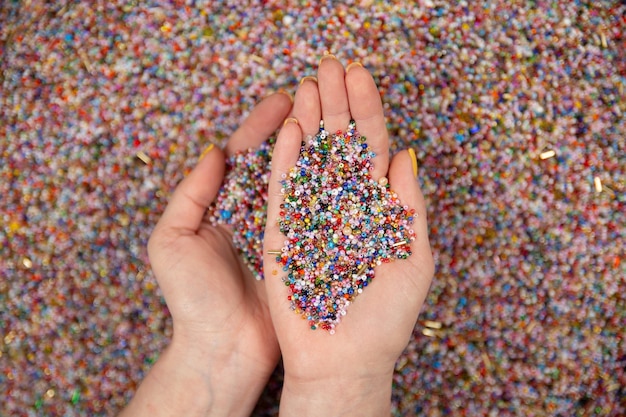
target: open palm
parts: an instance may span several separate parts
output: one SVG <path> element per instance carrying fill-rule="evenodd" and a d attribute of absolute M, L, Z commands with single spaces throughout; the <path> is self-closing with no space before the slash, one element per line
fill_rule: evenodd
<path fill-rule="evenodd" d="M 283 356 L 286 384 L 290 381 L 302 382 L 317 381 L 333 384 L 342 378 L 365 379 L 371 376 L 391 376 L 395 362 L 408 342 L 431 282 L 434 266 L 427 234 L 426 213 L 424 200 L 415 177 L 417 170 L 408 151 L 397 153 L 390 164 L 388 138 L 380 95 L 370 73 L 360 65 L 349 66 L 347 71 L 334 57 L 321 60 L 318 72 L 318 83 L 311 79 L 302 83 L 296 95 L 292 115 L 298 122 L 288 123 L 281 130 L 274 150 L 269 191 L 268 214 L 264 247 L 264 270 L 268 271 L 280 269 L 274 257 L 266 252 L 282 248 L 286 238 L 280 232 L 277 222 L 283 197 L 280 191 L 281 175 L 288 173 L 298 159 L 302 140 L 308 135 L 316 135 L 321 119 L 329 132 L 346 129 L 351 119 L 356 121 L 357 130 L 366 137 L 369 148 L 376 154 L 372 175 L 375 180 L 385 176 L 403 203 L 416 210 L 418 214 L 413 226 L 416 238 L 411 244 L 412 256 L 376 267 L 374 280 L 353 302 L 337 327 L 334 336 L 323 330 L 311 331 L 305 320 L 290 310 L 289 292 L 280 278 L 266 273 L 266 282 L 272 317 Z"/>

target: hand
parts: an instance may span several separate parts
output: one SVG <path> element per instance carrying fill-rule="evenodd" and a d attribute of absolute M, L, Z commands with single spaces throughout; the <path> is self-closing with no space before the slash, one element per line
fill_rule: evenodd
<path fill-rule="evenodd" d="M 205 218 L 205 211 L 217 194 L 224 176 L 224 152 L 214 147 L 198 163 L 196 167 L 178 186 L 149 241 L 148 250 L 152 267 L 173 319 L 173 338 L 171 344 L 152 369 L 123 415 L 186 415 L 249 415 L 278 361 L 280 354 L 269 313 L 263 281 L 256 281 L 241 260 L 232 244 L 232 231 L 226 227 L 210 225 Z M 227 155 L 259 145 L 275 131 L 290 111 L 292 99 L 284 94 L 274 94 L 261 102 L 233 135 L 225 148 Z"/>
<path fill-rule="evenodd" d="M 281 413 L 288 415 L 389 415 L 392 377 L 395 362 L 408 343 L 431 282 L 434 271 L 434 263 L 428 239 L 425 203 L 416 179 L 417 169 L 414 153 L 402 151 L 389 163 L 389 142 L 381 100 L 375 83 L 368 71 L 358 64 L 349 66 L 347 70 L 332 56 L 321 61 L 318 72 L 318 84 L 312 79 L 305 79 L 296 93 L 292 116 L 298 122 L 286 123 L 280 132 L 274 150 L 269 188 L 268 213 L 264 246 L 264 266 L 271 313 L 283 357 L 285 380 L 281 402 Z M 286 174 L 296 164 L 303 138 L 318 132 L 320 118 L 328 131 L 346 130 L 350 120 L 355 120 L 357 129 L 367 140 L 368 146 L 376 155 L 372 175 L 375 180 L 387 175 L 392 190 L 396 192 L 402 202 L 417 211 L 418 216 L 412 225 L 416 238 L 411 244 L 412 255 L 407 260 L 396 260 L 375 268 L 375 279 L 354 301 L 332 335 L 323 330 L 312 331 L 304 320 L 290 309 L 289 291 L 275 271 L 281 269 L 274 256 L 266 253 L 283 247 L 285 239 L 277 224 L 282 196 L 280 190 L 281 175 Z"/>

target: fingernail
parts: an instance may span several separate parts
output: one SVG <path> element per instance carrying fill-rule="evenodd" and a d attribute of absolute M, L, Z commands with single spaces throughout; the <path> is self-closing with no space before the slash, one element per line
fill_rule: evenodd
<path fill-rule="evenodd" d="M 363 65 L 359 62 L 353 62 L 347 66 L 346 69 L 346 73 L 347 73 L 352 69 L 356 67 L 363 67 Z"/>
<path fill-rule="evenodd" d="M 410 158 L 411 158 L 412 166 L 413 173 L 415 178 L 417 179 L 418 173 L 418 166 L 415 151 L 411 148 L 409 148 L 408 151 Z"/>
<path fill-rule="evenodd" d="M 321 64 L 323 60 L 330 58 L 331 59 L 337 60 L 337 59 L 334 55 L 330 54 L 326 54 L 320 58 L 319 64 Z"/>
<path fill-rule="evenodd" d="M 283 89 L 280 89 L 276 92 L 285 95 L 290 98 L 289 99 L 293 105 L 294 100 L 291 94 L 287 91 Z"/>
<path fill-rule="evenodd" d="M 291 117 L 284 120 L 283 126 L 285 126 L 289 123 L 292 123 L 299 124 L 298 120 L 295 118 Z"/>
<path fill-rule="evenodd" d="M 317 83 L 317 78 L 313 76 L 306 76 L 301 79 L 299 84 L 302 85 L 305 81 L 309 80 L 314 82 Z"/>
<path fill-rule="evenodd" d="M 200 161 L 213 149 L 215 145 L 212 142 L 211 145 L 210 143 L 201 154 L 198 160 L 198 162 Z"/>
<path fill-rule="evenodd" d="M 278 89 L 280 90 L 270 92 L 261 98 L 264 100 L 276 94 L 283 94 L 289 97 L 293 104 L 293 99 L 290 93 L 284 89 Z"/>

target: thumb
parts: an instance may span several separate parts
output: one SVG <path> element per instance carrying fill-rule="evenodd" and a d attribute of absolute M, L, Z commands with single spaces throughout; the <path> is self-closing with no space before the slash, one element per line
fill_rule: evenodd
<path fill-rule="evenodd" d="M 281 232 L 278 223 L 281 206 L 285 202 L 281 190 L 283 181 L 297 162 L 299 158 L 303 134 L 296 118 L 287 118 L 277 137 L 271 163 L 271 172 L 268 187 L 267 216 L 264 237 L 263 257 L 264 261 L 265 281 L 271 307 L 281 302 L 271 300 L 281 296 L 280 287 L 284 288 L 281 278 L 277 271 L 279 267 L 276 261 L 277 254 L 284 245 L 285 237 Z M 286 302 L 286 296 L 283 301 Z"/>
<path fill-rule="evenodd" d="M 389 170 L 389 183 L 392 190 L 396 192 L 402 203 L 416 210 L 412 227 L 415 234 L 415 239 L 411 245 L 411 251 L 414 254 L 407 259 L 421 270 L 424 277 L 428 277 L 428 283 L 434 274 L 434 262 L 428 238 L 428 232 L 425 201 L 417 180 L 418 172 L 418 168 L 415 153 L 411 148 L 400 152 L 393 157 Z"/>
<path fill-rule="evenodd" d="M 157 229 L 177 229 L 194 234 L 199 228 L 206 210 L 215 198 L 223 180 L 225 166 L 224 153 L 212 143 L 202 154 L 197 165 L 191 172 L 177 187 L 162 217 L 157 225 Z"/>

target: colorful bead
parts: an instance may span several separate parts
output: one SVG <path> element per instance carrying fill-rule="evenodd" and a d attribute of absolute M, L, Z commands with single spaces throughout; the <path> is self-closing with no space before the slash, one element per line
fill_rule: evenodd
<path fill-rule="evenodd" d="M 333 333 L 349 305 L 374 278 L 374 267 L 395 258 L 406 259 L 410 254 L 410 243 L 414 238 L 410 227 L 415 211 L 401 205 L 398 196 L 390 190 L 386 178 L 376 181 L 370 176 L 373 155 L 362 136 L 357 132 L 355 122 L 351 121 L 346 134 L 339 131 L 333 134 L 326 131 L 321 122 L 318 134 L 307 139 L 302 148 L 296 165 L 281 182 L 281 192 L 284 198 L 278 221 L 279 229 L 287 238 L 279 262 L 289 271 L 284 281 L 290 292 L 291 309 L 307 319 L 311 329 L 321 328 Z"/>
<path fill-rule="evenodd" d="M 208 209 L 207 216 L 211 224 L 218 225 L 232 226 L 232 238 L 233 244 L 256 279 L 263 279 L 263 264 L 262 251 L 267 205 L 267 189 L 270 173 L 270 166 L 275 139 L 271 138 L 256 149 L 238 152 L 227 159 L 225 178 L 213 204 Z"/>

